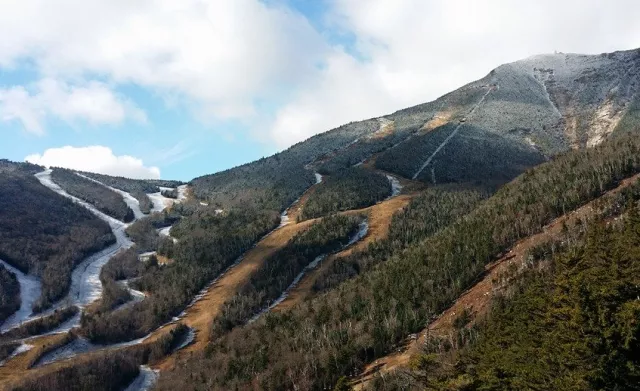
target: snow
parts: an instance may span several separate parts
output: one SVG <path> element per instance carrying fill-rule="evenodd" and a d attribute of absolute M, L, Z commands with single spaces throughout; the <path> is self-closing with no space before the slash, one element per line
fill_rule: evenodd
<path fill-rule="evenodd" d="M 402 186 L 397 178 L 391 175 L 386 175 L 387 178 L 391 184 L 392 190 L 391 194 L 389 198 L 395 197 L 399 195 L 403 187 Z"/>
<path fill-rule="evenodd" d="M 116 243 L 88 257 L 79 264 L 73 271 L 71 277 L 71 284 L 68 296 L 59 302 L 46 312 L 38 315 L 40 317 L 50 314 L 54 310 L 67 305 L 76 305 L 81 308 L 93 302 L 101 297 L 103 288 L 99 276 L 101 269 L 109 260 L 114 255 L 120 250 L 131 247 L 133 244 L 126 235 L 125 230 L 128 225 L 116 219 L 101 212 L 90 204 L 66 193 L 63 189 L 53 182 L 50 169 L 49 169 L 35 175 L 38 180 L 45 186 L 55 192 L 72 200 L 87 209 L 101 219 L 108 223 L 112 229 L 113 233 L 116 238 Z M 79 317 L 74 317 L 75 322 L 67 325 L 69 329 L 79 324 Z M 31 320 L 37 317 L 31 317 L 23 320 Z"/>
<path fill-rule="evenodd" d="M 59 347 L 47 353 L 40 358 L 35 366 L 38 367 L 46 365 L 55 362 L 72 358 L 78 355 L 107 348 L 112 349 L 127 347 L 139 344 L 145 341 L 151 334 L 146 335 L 146 336 L 130 341 L 106 345 L 95 344 L 83 337 L 79 336 L 67 344 Z"/>
<path fill-rule="evenodd" d="M 117 284 L 128 291 L 131 296 L 131 300 L 128 301 L 117 307 L 112 310 L 116 311 L 124 309 L 142 301 L 147 297 L 145 293 L 141 291 L 131 288 L 129 284 L 133 279 L 125 280 L 117 281 Z"/>
<path fill-rule="evenodd" d="M 36 277 L 22 273 L 21 271 L 13 267 L 1 259 L 0 263 L 11 272 L 15 274 L 19 283 L 21 302 L 20 308 L 0 325 L 0 332 L 5 332 L 19 325 L 29 319 L 32 314 L 32 309 L 33 305 L 40 296 L 41 292 L 41 283 Z"/>
<path fill-rule="evenodd" d="M 95 349 L 95 345 L 86 339 L 81 337 L 77 337 L 72 341 L 65 345 L 51 351 L 42 356 L 35 365 L 37 367 L 46 365 L 58 361 L 73 357 L 79 353 L 89 352 Z"/>
<path fill-rule="evenodd" d="M 259 319 L 264 314 L 268 312 L 284 301 L 288 296 L 292 289 L 296 287 L 304 276 L 304 275 L 317 267 L 329 254 L 323 254 L 315 258 L 312 262 L 311 262 L 296 276 L 292 282 L 280 296 L 267 307 L 260 311 L 250 319 L 247 323 L 252 323 Z M 338 251 L 342 251 L 364 238 L 368 232 L 368 220 L 366 219 L 360 223 L 358 231 L 351 237 L 347 244 L 341 247 Z"/>
<path fill-rule="evenodd" d="M 133 381 L 124 391 L 148 391 L 154 386 L 157 381 L 159 376 L 157 370 L 154 370 L 147 366 L 140 366 L 140 373 Z"/>
<path fill-rule="evenodd" d="M 92 178 L 86 176 L 76 172 L 76 175 L 105 187 L 117 193 L 123 197 L 123 199 L 127 205 L 133 212 L 136 220 L 144 217 L 144 212 L 143 214 L 140 208 L 139 201 L 128 193 L 113 187 L 108 186 L 101 182 Z"/>
<path fill-rule="evenodd" d="M 178 192 L 177 199 L 168 198 L 162 195 L 162 191 L 173 191 L 175 189 L 164 187 L 158 187 L 161 191 L 155 193 L 147 194 L 153 203 L 152 212 L 160 212 L 176 203 L 186 200 L 187 185 L 181 185 L 176 188 Z"/>
<path fill-rule="evenodd" d="M 26 352 L 32 349 L 35 346 L 24 343 L 23 343 L 17 347 L 5 360 L 0 361 L 0 367 L 2 367 L 5 363 L 18 355 Z"/>
<path fill-rule="evenodd" d="M 288 215 L 288 211 L 296 204 L 300 201 L 300 197 L 294 201 L 286 208 L 285 209 L 280 216 L 280 225 L 277 227 L 280 228 L 290 223 L 290 219 Z M 316 181 L 315 185 L 320 184 L 322 181 L 322 175 L 316 172 L 314 173 L 316 180 Z M 305 192 L 309 190 L 309 188 L 313 187 L 313 185 L 308 188 Z"/>
<path fill-rule="evenodd" d="M 189 328 L 185 336 L 184 335 L 182 342 L 172 351 L 174 352 L 178 351 L 190 345 L 195 339 L 195 331 L 193 328 Z"/>
<path fill-rule="evenodd" d="M 168 226 L 168 227 L 161 228 L 157 230 L 157 231 L 159 235 L 164 237 L 168 237 L 172 239 L 174 243 L 177 243 L 178 240 L 170 235 L 170 232 L 172 228 L 172 226 Z"/>
<path fill-rule="evenodd" d="M 67 193 L 51 179 L 51 175 L 52 169 L 48 169 L 34 175 L 44 186 L 57 193 L 70 199 L 88 209 L 98 217 L 107 222 L 114 229 L 125 227 L 124 223 L 99 211 L 92 205 L 82 200 Z"/>

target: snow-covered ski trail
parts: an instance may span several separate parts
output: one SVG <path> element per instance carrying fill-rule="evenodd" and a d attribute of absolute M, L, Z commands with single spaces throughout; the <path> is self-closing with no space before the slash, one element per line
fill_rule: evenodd
<path fill-rule="evenodd" d="M 133 381 L 124 391 L 148 391 L 154 386 L 158 379 L 159 375 L 158 371 L 154 370 L 147 366 L 144 365 L 140 367 L 140 373 Z"/>
<path fill-rule="evenodd" d="M 369 226 L 367 218 L 360 223 L 360 224 L 357 232 L 349 239 L 348 243 L 330 254 L 323 254 L 317 257 L 304 268 L 294 279 L 282 294 L 274 301 L 271 304 L 260 311 L 250 319 L 247 323 L 252 323 L 259 319 L 264 314 L 268 312 L 284 301 L 288 296 L 290 291 L 295 288 L 306 274 L 317 267 L 327 256 L 338 252 L 343 251 L 359 241 L 367 235 Z"/>
<path fill-rule="evenodd" d="M 22 273 L 21 271 L 15 268 L 4 261 L 0 259 L 0 263 L 8 270 L 16 275 L 20 289 L 20 297 L 21 301 L 20 308 L 8 318 L 0 325 L 0 333 L 3 333 L 13 328 L 18 326 L 32 315 L 32 308 L 34 304 L 40 296 L 41 292 L 41 282 L 34 276 Z"/>
<path fill-rule="evenodd" d="M 139 201 L 135 198 L 129 193 L 113 187 L 107 185 L 99 181 L 79 173 L 76 173 L 76 175 L 93 182 L 97 184 L 107 188 L 119 194 L 123 199 L 129 208 L 133 211 L 135 220 L 140 219 L 146 215 L 141 211 Z"/>
<path fill-rule="evenodd" d="M 412 180 L 416 180 L 420 173 L 430 164 L 434 157 L 438 154 L 441 149 L 445 147 L 452 138 L 457 134 L 459 130 L 464 124 L 464 122 L 460 122 L 452 132 L 447 137 L 436 149 L 427 159 L 412 177 Z M 467 115 L 467 119 L 469 119 L 480 105 L 481 105 L 487 96 L 494 90 L 492 86 L 482 97 L 478 102 Z"/>

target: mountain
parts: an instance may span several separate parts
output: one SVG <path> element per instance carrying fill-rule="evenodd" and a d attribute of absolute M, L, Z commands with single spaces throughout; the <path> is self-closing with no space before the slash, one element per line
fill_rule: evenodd
<path fill-rule="evenodd" d="M 196 178 L 191 182 L 196 196 L 225 207 L 258 198 L 271 208 L 283 209 L 313 183 L 313 170 L 328 175 L 367 160 L 377 168 L 412 179 L 434 183 L 495 182 L 501 185 L 529 168 L 570 149 L 596 146 L 617 129 L 622 134 L 639 117 L 640 49 L 592 56 L 571 54 L 541 55 L 498 67 L 486 76 L 432 102 L 401 110 L 386 116 L 348 124 L 313 137 L 273 156 L 216 174 Z"/>
<path fill-rule="evenodd" d="M 485 389 L 635 389 L 640 371 L 638 314 L 637 245 L 640 161 L 640 49 L 592 56 L 560 53 L 532 57 L 493 69 L 489 74 L 431 102 L 329 130 L 267 158 L 189 181 L 142 181 L 4 161 L 0 166 L 0 227 L 4 230 L 0 239 L 0 317 L 9 318 L 0 335 L 0 388 L 24 390 L 93 389 L 195 389 L 281 390 L 416 389 L 468 390 Z M 26 306 L 32 298 L 35 285 L 48 300 L 40 306 Z"/>

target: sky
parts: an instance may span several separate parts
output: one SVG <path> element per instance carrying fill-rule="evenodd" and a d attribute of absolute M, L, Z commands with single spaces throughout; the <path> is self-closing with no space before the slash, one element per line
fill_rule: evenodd
<path fill-rule="evenodd" d="M 640 47 L 640 1 L 632 0 L 265 0 L 0 0 L 0 158 L 140 178 L 190 179 L 236 166 L 274 153 L 318 133 L 352 121 L 376 117 L 431 100 L 483 76 L 501 64 L 543 53 L 560 52 L 594 54 Z"/>

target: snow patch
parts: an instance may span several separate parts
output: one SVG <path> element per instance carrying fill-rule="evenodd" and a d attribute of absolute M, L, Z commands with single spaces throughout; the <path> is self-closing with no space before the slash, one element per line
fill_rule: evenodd
<path fill-rule="evenodd" d="M 124 391 L 148 391 L 154 386 L 157 381 L 159 377 L 159 371 L 151 369 L 150 367 L 144 365 L 140 367 L 140 373 L 133 381 Z"/>
<path fill-rule="evenodd" d="M 392 188 L 391 194 L 389 198 L 392 198 L 397 196 L 401 193 L 403 186 L 402 186 L 397 178 L 391 175 L 386 175 L 386 176 L 390 183 Z"/>
<path fill-rule="evenodd" d="M 5 363 L 9 361 L 18 355 L 26 352 L 32 349 L 35 346 L 24 343 L 23 343 L 17 347 L 5 360 L 0 361 L 0 367 L 2 367 Z"/>
<path fill-rule="evenodd" d="M 180 350 L 190 345 L 195 339 L 195 330 L 192 328 L 188 328 L 187 332 L 183 337 L 181 343 L 171 352 L 175 352 Z"/>

